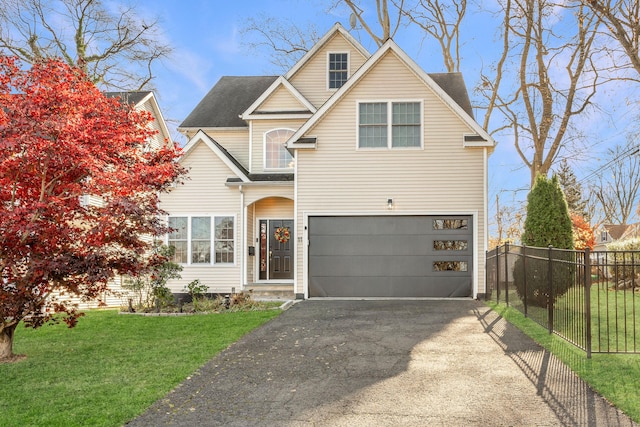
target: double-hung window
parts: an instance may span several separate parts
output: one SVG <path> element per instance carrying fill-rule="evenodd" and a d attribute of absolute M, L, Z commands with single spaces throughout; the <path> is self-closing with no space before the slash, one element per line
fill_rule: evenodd
<path fill-rule="evenodd" d="M 187 263 L 188 257 L 188 217 L 169 217 L 168 225 L 172 230 L 168 237 L 168 245 L 174 247 L 174 253 L 172 261 L 178 263 Z"/>
<path fill-rule="evenodd" d="M 329 53 L 328 64 L 328 89 L 338 89 L 348 80 L 348 53 Z"/>
<path fill-rule="evenodd" d="M 422 109 L 421 102 L 362 102 L 358 104 L 358 148 L 409 148 L 422 146 Z"/>
<path fill-rule="evenodd" d="M 235 252 L 235 218 L 231 216 L 170 216 L 167 223 L 172 229 L 168 236 L 167 242 L 169 246 L 173 246 L 175 250 L 172 260 L 178 263 L 192 265 L 233 264 Z"/>

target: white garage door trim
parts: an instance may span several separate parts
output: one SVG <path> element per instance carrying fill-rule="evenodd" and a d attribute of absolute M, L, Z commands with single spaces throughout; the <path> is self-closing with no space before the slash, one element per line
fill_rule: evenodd
<path fill-rule="evenodd" d="M 472 268 L 472 297 L 475 298 L 478 292 L 479 250 L 481 243 L 478 238 L 479 229 L 478 220 L 478 211 L 460 211 L 452 210 L 450 211 L 405 211 L 401 212 L 387 211 L 315 211 L 303 212 L 303 232 L 304 240 L 302 257 L 303 261 L 302 275 L 304 294 L 305 299 L 309 299 L 309 217 L 318 216 L 434 216 L 457 215 L 472 216 L 473 228 L 472 233 L 473 237 Z"/>

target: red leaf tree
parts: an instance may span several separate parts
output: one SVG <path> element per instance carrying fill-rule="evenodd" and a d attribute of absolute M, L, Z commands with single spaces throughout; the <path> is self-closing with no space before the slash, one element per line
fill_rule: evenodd
<path fill-rule="evenodd" d="M 594 232 L 590 225 L 586 222 L 582 216 L 576 213 L 572 213 L 571 217 L 573 228 L 574 246 L 576 250 L 584 250 L 587 248 L 593 250 L 595 243 L 595 237 Z"/>
<path fill-rule="evenodd" d="M 73 304 L 53 295 L 63 294 L 87 300 L 96 298 L 107 289 L 107 282 L 117 274 L 142 275 L 152 264 L 163 261 L 150 256 L 151 237 L 165 234 L 168 230 L 160 217 L 159 196 L 185 173 L 176 161 L 180 149 L 170 146 L 151 151 L 147 145 L 155 133 L 150 126 L 151 116 L 103 95 L 78 68 L 71 67 L 58 60 L 48 60 L 37 63 L 27 70 L 13 57 L 0 56 L 0 360 L 13 358 L 13 335 L 19 322 L 34 328 L 56 319 L 55 313 L 62 313 L 63 320 L 72 328 L 81 314 Z M 103 201 L 96 206 L 87 206 L 81 202 L 83 196 L 96 196 Z"/>

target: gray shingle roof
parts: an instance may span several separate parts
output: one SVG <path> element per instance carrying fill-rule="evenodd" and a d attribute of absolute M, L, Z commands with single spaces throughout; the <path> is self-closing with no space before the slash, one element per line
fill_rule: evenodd
<path fill-rule="evenodd" d="M 181 128 L 237 127 L 246 127 L 247 123 L 238 117 L 277 79 L 277 76 L 224 76 L 213 87 L 180 125 Z M 428 75 L 466 112 L 473 118 L 473 112 L 464 81 L 461 73 L 432 73 Z"/>
<path fill-rule="evenodd" d="M 246 127 L 247 123 L 238 117 L 242 113 L 276 80 L 278 76 L 224 76 L 213 87 L 180 125 L 181 128 L 233 127 Z"/>
<path fill-rule="evenodd" d="M 130 92 L 105 92 L 105 96 L 110 98 L 115 97 L 119 97 L 123 103 L 136 105 L 149 94 L 152 92 L 148 91 L 132 91 Z"/>
<path fill-rule="evenodd" d="M 458 72 L 452 73 L 428 73 L 429 76 L 472 118 L 474 118 L 473 112 L 465 83 L 462 74 Z"/>

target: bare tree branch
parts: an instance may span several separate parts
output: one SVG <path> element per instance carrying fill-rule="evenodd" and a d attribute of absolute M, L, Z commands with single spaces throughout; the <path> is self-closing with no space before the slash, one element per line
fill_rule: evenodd
<path fill-rule="evenodd" d="M 604 23 L 608 30 L 608 34 L 619 43 L 635 71 L 640 75 L 640 3 L 636 0 L 580 0 L 583 4 L 591 8 L 599 17 Z"/>
<path fill-rule="evenodd" d="M 261 15 L 256 18 L 249 18 L 246 25 L 240 32 L 244 40 L 242 45 L 255 52 L 264 52 L 271 63 L 283 72 L 288 70 L 321 38 L 314 24 L 310 24 L 305 28 L 299 27 L 294 21 Z"/>
<path fill-rule="evenodd" d="M 487 128 L 494 121 L 498 121 L 497 128 L 512 128 L 515 147 L 524 164 L 529 167 L 532 185 L 537 174 L 547 174 L 557 160 L 560 151 L 574 132 L 571 127 L 575 118 L 587 110 L 596 91 L 599 76 L 591 58 L 598 25 L 597 17 L 581 6 L 569 7 L 555 3 L 551 0 L 503 0 L 504 29 L 502 34 L 503 50 L 495 68 L 495 78 L 483 73 L 481 86 L 478 90 L 487 100 L 484 124 Z M 494 116 L 496 112 L 500 113 L 500 120 Z"/>
<path fill-rule="evenodd" d="M 416 25 L 425 32 L 425 38 L 429 36 L 436 40 L 439 44 L 443 56 L 444 64 L 448 72 L 456 72 L 460 71 L 460 27 L 467 10 L 467 0 L 455 0 L 442 2 L 439 0 L 418 0 L 416 4 L 410 8 L 401 9 L 401 5 L 399 5 L 394 2 L 404 16 L 412 23 Z"/>
<path fill-rule="evenodd" d="M 93 82 L 107 89 L 126 90 L 135 90 L 147 87 L 154 79 L 153 64 L 169 56 L 173 49 L 163 44 L 158 19 L 147 21 L 136 16 L 133 6 L 120 8 L 117 13 L 110 13 L 100 0 L 6 0 L 0 4 L 0 49 L 31 63 L 45 57 L 60 57 L 70 65 L 80 65 Z"/>

